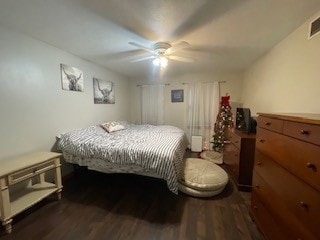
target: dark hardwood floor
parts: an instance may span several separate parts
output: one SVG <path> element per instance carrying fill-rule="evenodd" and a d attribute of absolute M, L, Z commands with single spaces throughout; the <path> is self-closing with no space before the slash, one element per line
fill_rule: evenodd
<path fill-rule="evenodd" d="M 62 198 L 59 202 L 54 195 L 39 203 L 13 219 L 13 232 L 7 236 L 2 226 L 0 233 L 0 239 L 73 239 L 136 239 L 141 240 L 162 239 L 166 240 L 175 239 L 185 240 L 190 239 L 234 240 L 245 239 L 264 239 L 249 216 L 250 193 L 237 191 L 231 181 L 220 195 L 210 198 L 194 198 L 181 193 L 175 195 L 168 190 L 163 180 L 127 174 L 105 174 L 92 171 L 85 171 L 64 182 Z"/>

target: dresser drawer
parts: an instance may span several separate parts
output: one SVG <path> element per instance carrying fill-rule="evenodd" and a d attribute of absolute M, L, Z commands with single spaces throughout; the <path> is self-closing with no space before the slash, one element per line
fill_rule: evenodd
<path fill-rule="evenodd" d="M 229 140 L 231 144 L 235 145 L 239 150 L 241 146 L 241 137 L 235 134 L 231 131 L 227 131 L 227 140 Z"/>
<path fill-rule="evenodd" d="M 50 160 L 41 164 L 18 171 L 15 172 L 9 175 L 8 176 L 8 181 L 9 185 L 12 185 L 25 180 L 31 178 L 47 171 L 56 167 L 54 163 L 54 160 Z"/>
<path fill-rule="evenodd" d="M 260 163 L 261 164 L 254 168 L 253 187 L 255 192 L 268 202 L 268 206 L 275 207 L 280 218 L 281 217 L 286 216 L 282 220 L 295 227 L 291 230 L 297 229 L 303 239 L 320 239 L 320 231 L 318 231 L 320 223 L 320 193 L 290 173 L 267 157 L 262 154 L 257 153 Z"/>
<path fill-rule="evenodd" d="M 288 229 L 282 226 L 281 222 L 275 220 L 272 215 L 271 215 L 269 210 L 266 209 L 262 202 L 254 191 L 252 192 L 251 203 L 251 213 L 253 216 L 253 218 L 262 232 L 266 238 L 271 240 L 278 239 L 297 239 L 296 236 L 293 236 L 292 232 Z"/>
<path fill-rule="evenodd" d="M 228 169 L 232 174 L 232 176 L 236 178 L 236 180 L 238 180 L 239 174 L 239 163 L 240 153 L 239 149 L 234 146 L 233 144 L 229 143 L 230 144 L 226 144 L 225 147 L 223 154 L 223 160 L 226 165 L 226 166 Z"/>
<path fill-rule="evenodd" d="M 275 161 L 287 169 L 292 173 L 300 178 L 315 188 L 320 191 L 320 147 L 316 145 L 308 143 L 286 136 L 260 128 L 259 127 L 258 134 L 256 144 L 256 149 L 260 151 L 264 154 L 270 157 Z"/>
<path fill-rule="evenodd" d="M 273 131 L 282 133 L 281 132 L 283 131 L 283 120 L 276 119 L 262 116 L 260 116 L 258 117 L 257 126 L 259 127 Z"/>
<path fill-rule="evenodd" d="M 314 144 L 320 145 L 320 126 L 318 125 L 307 124 L 303 123 L 287 121 L 284 121 L 284 125 L 283 132 L 286 135 L 291 136 L 295 138 L 300 139 L 304 141 L 310 142 Z"/>
<path fill-rule="evenodd" d="M 251 191 L 252 176 L 253 164 L 254 160 L 255 138 L 255 134 L 247 134 L 233 128 L 231 128 L 226 130 L 226 139 L 229 140 L 225 145 L 223 152 L 223 160 L 225 164 L 226 169 L 233 179 L 238 190 L 243 191 Z"/>

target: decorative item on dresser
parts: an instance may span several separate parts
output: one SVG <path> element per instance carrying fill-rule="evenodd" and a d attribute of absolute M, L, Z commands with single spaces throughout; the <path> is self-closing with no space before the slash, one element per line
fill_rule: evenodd
<path fill-rule="evenodd" d="M 258 125 L 256 143 L 256 149 L 253 180 L 252 200 L 250 212 L 251 215 L 267 239 L 320 239 L 320 175 L 319 171 L 320 165 L 320 114 L 270 114 L 260 113 L 258 119 Z"/>
<path fill-rule="evenodd" d="M 224 148 L 223 155 L 223 160 L 229 173 L 236 184 L 239 190 L 247 191 L 251 191 L 252 175 L 254 159 L 255 147 L 255 134 L 248 134 L 230 127 L 226 132 L 226 137 L 227 143 Z"/>

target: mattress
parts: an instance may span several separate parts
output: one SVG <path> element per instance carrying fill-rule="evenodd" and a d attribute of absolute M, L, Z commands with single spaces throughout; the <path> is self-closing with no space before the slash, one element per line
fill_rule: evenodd
<path fill-rule="evenodd" d="M 127 125 L 125 129 L 109 133 L 99 125 L 96 125 L 62 134 L 58 143 L 58 147 L 62 152 L 65 160 L 70 163 L 74 163 L 82 166 L 86 166 L 90 169 L 102 172 L 109 173 L 119 172 L 124 173 L 132 173 L 156 177 L 164 179 L 167 183 L 168 189 L 175 193 L 178 193 L 178 180 L 181 176 L 183 157 L 188 144 L 187 138 L 184 132 L 180 129 L 176 127 L 165 125 L 158 126 L 150 125 L 132 125 Z"/>

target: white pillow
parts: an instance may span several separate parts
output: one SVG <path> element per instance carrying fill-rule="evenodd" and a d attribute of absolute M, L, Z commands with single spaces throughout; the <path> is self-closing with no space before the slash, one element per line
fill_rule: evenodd
<path fill-rule="evenodd" d="M 129 124 L 130 125 L 127 121 L 121 120 L 123 121 L 118 121 L 117 120 L 118 124 L 122 125 L 126 128 L 128 128 Z"/>
<path fill-rule="evenodd" d="M 106 122 L 108 123 L 103 123 L 99 125 L 106 130 L 106 131 L 110 133 L 113 132 L 125 129 L 125 126 L 118 122 Z"/>

